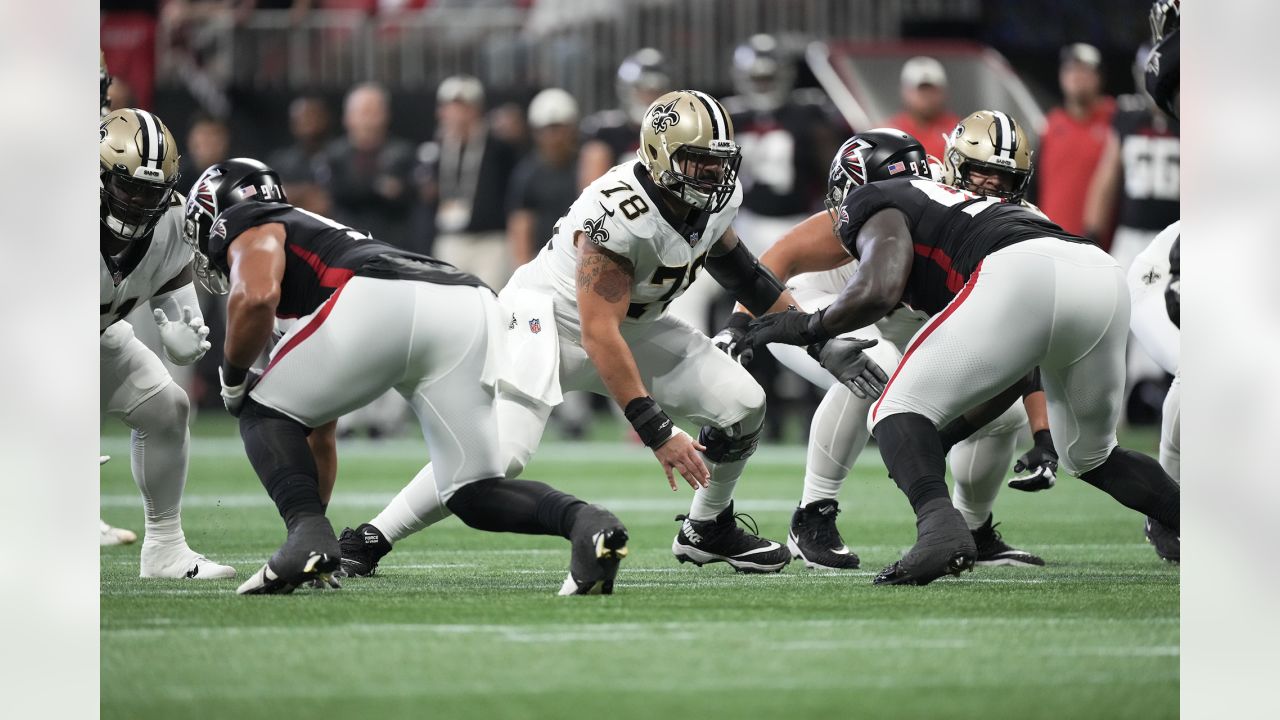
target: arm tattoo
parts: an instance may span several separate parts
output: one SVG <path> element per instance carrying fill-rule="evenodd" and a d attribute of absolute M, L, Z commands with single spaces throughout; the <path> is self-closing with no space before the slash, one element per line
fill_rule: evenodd
<path fill-rule="evenodd" d="M 624 298 L 630 286 L 633 275 L 630 262 L 625 258 L 602 248 L 588 247 L 584 248 L 578 262 L 577 273 L 577 287 L 584 291 L 592 291 L 610 303 L 616 303 Z"/>

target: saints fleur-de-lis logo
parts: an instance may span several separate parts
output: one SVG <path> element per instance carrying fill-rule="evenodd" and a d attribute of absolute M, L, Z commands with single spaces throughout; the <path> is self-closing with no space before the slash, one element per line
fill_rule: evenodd
<path fill-rule="evenodd" d="M 679 98 L 677 98 L 664 105 L 657 105 L 650 111 L 650 123 L 656 132 L 663 132 L 671 126 L 678 124 L 680 117 L 675 108 Z"/>
<path fill-rule="evenodd" d="M 603 211 L 602 215 L 597 218 L 585 220 L 583 224 L 583 230 L 592 242 L 598 245 L 602 245 L 609 240 L 609 233 L 605 226 L 605 221 L 607 217 L 614 215 L 614 212 L 607 209 L 601 203 L 601 207 Z"/>

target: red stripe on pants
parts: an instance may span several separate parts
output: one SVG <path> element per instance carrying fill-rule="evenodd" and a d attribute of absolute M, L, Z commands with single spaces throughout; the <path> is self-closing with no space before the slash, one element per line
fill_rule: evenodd
<path fill-rule="evenodd" d="M 264 377 L 287 353 L 316 331 L 328 316 L 346 284 L 338 287 L 328 300 L 323 304 L 312 320 L 284 344 L 279 351 L 271 360 L 263 372 Z"/>
<path fill-rule="evenodd" d="M 913 353 L 967 298 L 975 285 L 983 264 L 979 262 L 972 275 L 954 299 L 945 307 L 943 311 L 932 320 L 908 347 L 886 386 L 880 397 L 872 408 L 872 421 L 876 420 L 879 408 L 893 383 Z"/>

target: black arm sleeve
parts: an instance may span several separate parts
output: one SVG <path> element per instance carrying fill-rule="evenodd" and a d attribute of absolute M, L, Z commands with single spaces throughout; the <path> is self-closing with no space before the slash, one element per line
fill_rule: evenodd
<path fill-rule="evenodd" d="M 1040 368 L 1037 366 L 1031 373 L 1023 390 L 1022 395 L 1024 399 L 1029 395 L 1043 390 Z"/>
<path fill-rule="evenodd" d="M 733 249 L 721 255 L 708 255 L 705 267 L 715 280 L 754 315 L 765 314 L 785 290 L 784 286 L 769 269 L 761 265 L 743 242 L 739 241 Z"/>

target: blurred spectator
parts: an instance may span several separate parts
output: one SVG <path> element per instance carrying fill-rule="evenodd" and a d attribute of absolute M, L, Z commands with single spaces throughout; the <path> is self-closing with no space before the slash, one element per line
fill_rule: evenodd
<path fill-rule="evenodd" d="M 453 76 L 443 80 L 437 91 L 438 134 L 434 146 L 419 154 L 428 161 L 428 196 L 435 200 L 437 235 L 433 250 L 435 256 L 479 277 L 495 289 L 501 289 L 513 270 L 507 244 L 505 203 L 510 179 L 518 158 L 514 149 L 493 134 L 484 119 L 484 90 L 478 79 L 468 76 Z"/>
<path fill-rule="evenodd" d="M 418 242 L 408 237 L 407 222 L 414 195 L 410 181 L 413 163 L 413 152 L 410 144 L 398 138 L 389 137 L 390 99 L 386 90 L 376 83 L 364 83 L 353 88 L 345 98 L 343 120 L 346 135 L 328 144 L 318 164 L 317 181 L 329 194 L 334 219 L 392 244 L 411 250 L 421 250 Z"/>
<path fill-rule="evenodd" d="M 490 111 L 489 116 L 490 127 L 494 136 L 513 147 L 516 151 L 518 157 L 523 157 L 530 149 L 531 137 L 530 132 L 531 128 L 526 118 L 525 108 L 519 103 L 515 102 L 506 102 Z"/>
<path fill-rule="evenodd" d="M 206 168 L 230 157 L 230 132 L 227 124 L 221 119 L 205 114 L 198 114 L 193 120 L 188 131 L 185 149 L 180 158 L 181 177 L 178 186 L 184 195 L 189 193 L 190 189 Z"/>
<path fill-rule="evenodd" d="M 303 96 L 295 99 L 289 106 L 289 128 L 295 143 L 271 153 L 268 163 L 280 176 L 292 204 L 319 214 L 327 215 L 331 212 L 327 194 L 316 182 L 316 177 L 328 139 L 330 119 L 328 109 L 321 97 Z"/>
<path fill-rule="evenodd" d="M 900 82 L 903 110 L 886 121 L 886 125 L 909 133 L 920 141 L 928 153 L 938 158 L 942 157 L 945 147 L 944 137 L 953 131 L 960 118 L 947 108 L 947 77 L 942 64 L 934 58 L 926 56 L 915 56 L 904 63 L 901 71 Z"/>
<path fill-rule="evenodd" d="M 639 144 L 640 124 L 649 105 L 660 96 L 672 89 L 663 55 L 654 48 L 643 48 L 624 59 L 618 69 L 616 86 L 620 108 L 599 112 L 586 118 L 581 125 L 584 138 L 579 168 L 579 188 L 585 187 L 615 165 L 635 160 Z"/>
<path fill-rule="evenodd" d="M 160 0 L 100 0 L 101 23 L 100 30 L 101 51 L 118 88 L 113 89 L 113 107 L 137 107 L 148 110 L 152 108 L 156 69 L 156 39 Z"/>
<path fill-rule="evenodd" d="M 1178 124 L 1156 108 L 1145 89 L 1142 75 L 1150 45 L 1143 45 L 1135 62 L 1137 93 L 1119 98 L 1109 134 L 1089 190 L 1084 216 L 1085 233 L 1092 237 L 1100 237 L 1114 223 L 1116 227 L 1109 250 L 1123 268 L 1128 269 L 1136 255 L 1146 248 L 1157 233 L 1180 217 L 1179 189 L 1180 147 Z"/>
<path fill-rule="evenodd" d="M 1044 213 L 1067 231 L 1078 234 L 1099 233 L 1103 228 L 1085 228 L 1084 207 L 1089 187 L 1110 134 L 1110 126 L 1116 102 L 1102 93 L 1101 55 L 1097 48 L 1082 42 L 1063 47 L 1060 57 L 1059 79 L 1063 97 L 1063 106 L 1054 109 L 1048 114 L 1037 157 L 1038 204 Z"/>
<path fill-rule="evenodd" d="M 531 102 L 528 113 L 529 123 L 534 132 L 535 150 L 519 163 L 512 178 L 508 202 L 507 231 L 513 265 L 518 266 L 530 261 L 550 239 L 556 223 L 577 197 L 578 123 L 578 107 L 574 98 L 565 91 L 557 88 L 542 90 Z"/>

